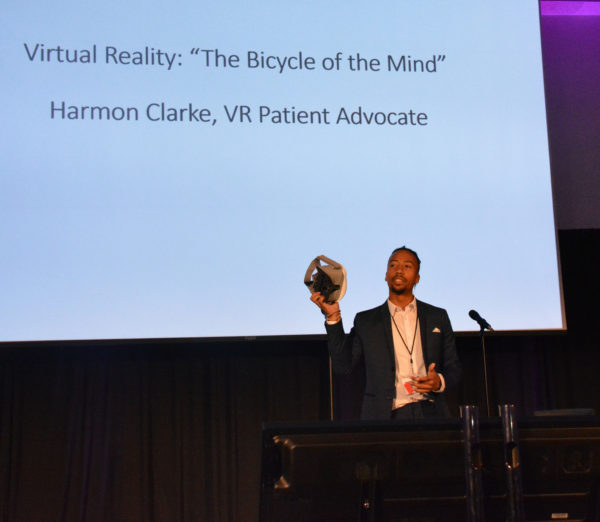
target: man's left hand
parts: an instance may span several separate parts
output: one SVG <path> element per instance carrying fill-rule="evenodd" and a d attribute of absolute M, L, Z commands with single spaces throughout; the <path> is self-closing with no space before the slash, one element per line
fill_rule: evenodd
<path fill-rule="evenodd" d="M 421 393 L 425 393 L 434 392 L 440 389 L 442 384 L 439 374 L 435 370 L 435 363 L 431 363 L 428 368 L 427 376 L 423 377 L 416 377 L 413 381 L 412 388 L 417 392 Z"/>

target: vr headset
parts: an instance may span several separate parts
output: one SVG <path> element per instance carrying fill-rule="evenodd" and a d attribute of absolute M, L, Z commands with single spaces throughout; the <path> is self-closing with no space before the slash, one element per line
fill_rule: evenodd
<path fill-rule="evenodd" d="M 345 294 L 347 285 L 346 280 L 346 270 L 342 265 L 330 259 L 323 255 L 320 255 L 313 260 L 306 271 L 304 282 L 311 293 L 318 292 L 322 294 L 326 302 L 332 304 L 341 300 Z M 321 261 L 327 264 L 322 265 Z"/>

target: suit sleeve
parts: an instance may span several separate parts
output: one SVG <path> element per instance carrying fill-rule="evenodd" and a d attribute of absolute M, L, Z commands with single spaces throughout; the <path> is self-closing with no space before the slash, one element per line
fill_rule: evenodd
<path fill-rule="evenodd" d="M 462 375 L 462 367 L 458 357 L 456 348 L 455 337 L 447 312 L 444 309 L 443 314 L 443 326 L 442 330 L 443 334 L 443 344 L 442 348 L 443 356 L 443 370 L 440 371 L 444 377 L 446 389 L 457 385 Z"/>
<path fill-rule="evenodd" d="M 325 323 L 328 341 L 328 349 L 332 362 L 333 369 L 335 373 L 344 374 L 349 374 L 353 369 L 362 356 L 362 342 L 356 331 L 354 326 L 348 335 L 345 334 L 342 320 L 337 323 L 332 325 Z"/>

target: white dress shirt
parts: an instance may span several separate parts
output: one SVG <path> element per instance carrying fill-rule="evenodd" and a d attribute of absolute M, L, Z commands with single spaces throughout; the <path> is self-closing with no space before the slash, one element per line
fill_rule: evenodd
<path fill-rule="evenodd" d="M 388 300 L 393 338 L 396 372 L 395 382 L 396 394 L 393 405 L 393 410 L 410 403 L 428 399 L 427 395 L 420 393 L 411 390 L 410 382 L 413 377 L 427 376 L 427 369 L 425 365 L 419 324 L 417 312 L 417 302 L 415 297 L 403 310 Z M 444 391 L 445 385 L 443 377 L 440 373 L 441 387 L 437 392 Z"/>

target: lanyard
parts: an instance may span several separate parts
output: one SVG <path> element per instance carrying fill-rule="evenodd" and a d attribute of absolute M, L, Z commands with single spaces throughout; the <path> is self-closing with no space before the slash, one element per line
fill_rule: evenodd
<path fill-rule="evenodd" d="M 413 334 L 413 338 L 411 347 L 409 348 L 394 318 L 394 315 L 392 315 L 392 320 L 397 331 L 402 341 L 405 348 L 409 354 L 410 358 L 410 363 L 413 364 L 413 360 L 412 356 L 413 354 L 416 337 L 417 330 L 419 323 L 418 316 L 415 325 L 415 329 Z"/>

